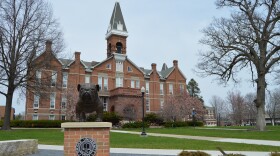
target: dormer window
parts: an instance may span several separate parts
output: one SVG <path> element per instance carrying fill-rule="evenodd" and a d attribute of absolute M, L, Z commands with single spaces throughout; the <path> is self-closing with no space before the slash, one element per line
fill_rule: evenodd
<path fill-rule="evenodd" d="M 122 53 L 122 43 L 121 42 L 118 42 L 116 43 L 117 53 Z"/>

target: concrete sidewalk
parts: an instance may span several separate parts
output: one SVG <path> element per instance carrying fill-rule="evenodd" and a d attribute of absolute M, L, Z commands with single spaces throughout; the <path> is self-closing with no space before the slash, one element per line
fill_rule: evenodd
<path fill-rule="evenodd" d="M 276 146 L 280 146 L 280 141 L 261 140 L 249 139 L 243 139 L 225 138 L 213 137 L 195 136 L 182 135 L 168 134 L 150 133 L 148 133 L 148 136 L 153 136 L 168 137 L 177 138 L 186 139 L 203 140 L 211 141 L 222 142 L 239 143 L 249 144 L 260 145 Z M 140 135 L 140 132 L 127 131 L 117 130 L 111 130 L 111 132 L 123 133 L 132 134 L 136 134 Z"/>
<path fill-rule="evenodd" d="M 110 156 L 176 156 L 183 150 L 176 150 L 158 149 L 142 149 L 122 148 L 110 148 Z M 47 145 L 39 145 L 38 144 L 39 152 L 35 154 L 29 155 L 27 156 L 62 156 L 64 155 L 63 150 L 63 146 Z M 268 152 L 257 152 L 239 151 L 225 151 L 227 154 L 231 153 L 238 154 L 242 154 L 248 156 L 269 156 L 270 153 Z M 211 155 L 212 156 L 219 156 L 223 155 L 218 151 L 202 150 L 200 150 L 207 153 Z M 187 150 L 190 151 L 194 151 L 192 150 Z"/>

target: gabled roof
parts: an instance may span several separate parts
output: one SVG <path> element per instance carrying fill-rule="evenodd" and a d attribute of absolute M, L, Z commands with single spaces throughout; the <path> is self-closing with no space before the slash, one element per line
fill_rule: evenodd
<path fill-rule="evenodd" d="M 163 70 L 159 73 L 161 73 L 162 77 L 167 78 L 175 68 L 176 67 L 172 67 L 168 68 L 165 70 Z"/>

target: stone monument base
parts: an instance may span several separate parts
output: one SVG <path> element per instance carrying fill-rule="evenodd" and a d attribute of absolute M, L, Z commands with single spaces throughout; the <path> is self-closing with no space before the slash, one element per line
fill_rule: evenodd
<path fill-rule="evenodd" d="M 61 128 L 64 128 L 64 156 L 80 156 L 84 155 L 101 156 L 110 156 L 110 128 L 112 127 L 112 123 L 106 122 L 69 122 L 65 123 L 61 123 Z"/>

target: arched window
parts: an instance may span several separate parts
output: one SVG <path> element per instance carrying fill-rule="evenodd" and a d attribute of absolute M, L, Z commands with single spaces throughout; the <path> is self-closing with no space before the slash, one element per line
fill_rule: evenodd
<path fill-rule="evenodd" d="M 116 43 L 117 53 L 121 53 L 122 47 L 122 43 L 120 42 L 118 42 Z"/>

